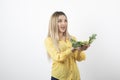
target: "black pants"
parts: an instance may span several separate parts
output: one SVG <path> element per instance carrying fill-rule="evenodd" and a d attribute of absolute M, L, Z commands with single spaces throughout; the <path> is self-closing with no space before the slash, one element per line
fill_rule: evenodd
<path fill-rule="evenodd" d="M 51 77 L 51 80 L 60 80 L 54 77 Z"/>

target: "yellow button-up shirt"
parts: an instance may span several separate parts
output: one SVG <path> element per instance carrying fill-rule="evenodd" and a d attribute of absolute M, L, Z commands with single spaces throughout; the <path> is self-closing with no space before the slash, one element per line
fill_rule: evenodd
<path fill-rule="evenodd" d="M 85 56 L 86 57 L 84 52 L 82 52 L 84 51 L 80 52 L 77 50 L 73 52 L 71 51 L 72 45 L 70 41 L 70 40 L 67 39 L 66 41 L 60 40 L 58 44 L 59 44 L 60 52 L 58 52 L 53 43 L 51 38 L 49 37 L 45 39 L 45 44 L 47 51 L 49 54 L 52 60 L 52 71 L 51 76 L 52 76 L 60 80 L 80 80 L 80 76 L 78 68 L 76 62 L 76 60 L 79 61 L 85 60 Z"/>

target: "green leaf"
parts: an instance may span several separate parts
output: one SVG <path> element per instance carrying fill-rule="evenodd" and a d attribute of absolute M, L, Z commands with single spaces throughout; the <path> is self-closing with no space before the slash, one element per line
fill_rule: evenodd
<path fill-rule="evenodd" d="M 89 44 L 91 44 L 96 38 L 97 34 L 91 34 L 93 35 L 89 37 Z"/>
<path fill-rule="evenodd" d="M 92 34 L 89 38 L 89 40 L 87 41 L 77 41 L 73 39 L 70 39 L 71 43 L 72 43 L 72 47 L 77 48 L 78 47 L 82 47 L 80 46 L 91 44 L 96 38 L 97 34 Z"/>

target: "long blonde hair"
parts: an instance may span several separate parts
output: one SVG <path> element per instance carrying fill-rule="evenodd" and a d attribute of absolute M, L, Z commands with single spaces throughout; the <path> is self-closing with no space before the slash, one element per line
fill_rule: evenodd
<path fill-rule="evenodd" d="M 61 15 L 63 15 L 67 18 L 66 14 L 64 12 L 60 11 L 57 11 L 53 13 L 50 19 L 49 24 L 48 37 L 51 37 L 52 40 L 54 45 L 58 51 L 60 51 L 58 43 L 59 39 L 58 28 L 58 24 L 57 26 L 58 22 L 58 17 Z M 71 39 L 70 38 L 70 36 L 67 29 L 66 30 L 64 34 L 65 38 Z M 67 26 L 67 28 L 68 28 L 68 27 Z"/>

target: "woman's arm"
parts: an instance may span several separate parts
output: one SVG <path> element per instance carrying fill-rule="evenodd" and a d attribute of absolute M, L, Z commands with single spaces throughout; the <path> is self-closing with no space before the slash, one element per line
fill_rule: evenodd
<path fill-rule="evenodd" d="M 86 58 L 85 52 L 84 51 L 80 51 L 76 50 L 76 52 L 75 50 L 73 54 L 75 55 L 73 55 L 75 60 L 80 61 L 87 59 Z"/>
<path fill-rule="evenodd" d="M 57 61 L 61 61 L 62 62 L 66 60 L 68 56 L 72 53 L 72 49 L 71 48 L 67 48 L 65 51 L 59 52 L 57 50 L 53 44 L 51 39 L 49 38 L 48 37 L 45 41 L 45 46 L 47 50 L 48 53 L 53 60 Z"/>
<path fill-rule="evenodd" d="M 81 47 L 78 47 L 74 50 L 73 55 L 74 59 L 78 61 L 81 61 L 86 59 L 86 56 L 84 50 L 88 50 L 86 49 L 91 45 L 85 45 Z M 74 37 L 71 38 L 74 39 L 76 42 L 76 38 Z"/>
<path fill-rule="evenodd" d="M 78 47 L 74 53 L 74 58 L 78 61 L 80 61 L 85 60 L 86 56 L 84 50 L 88 50 L 86 49 L 91 45 L 85 45 L 81 47 Z"/>

